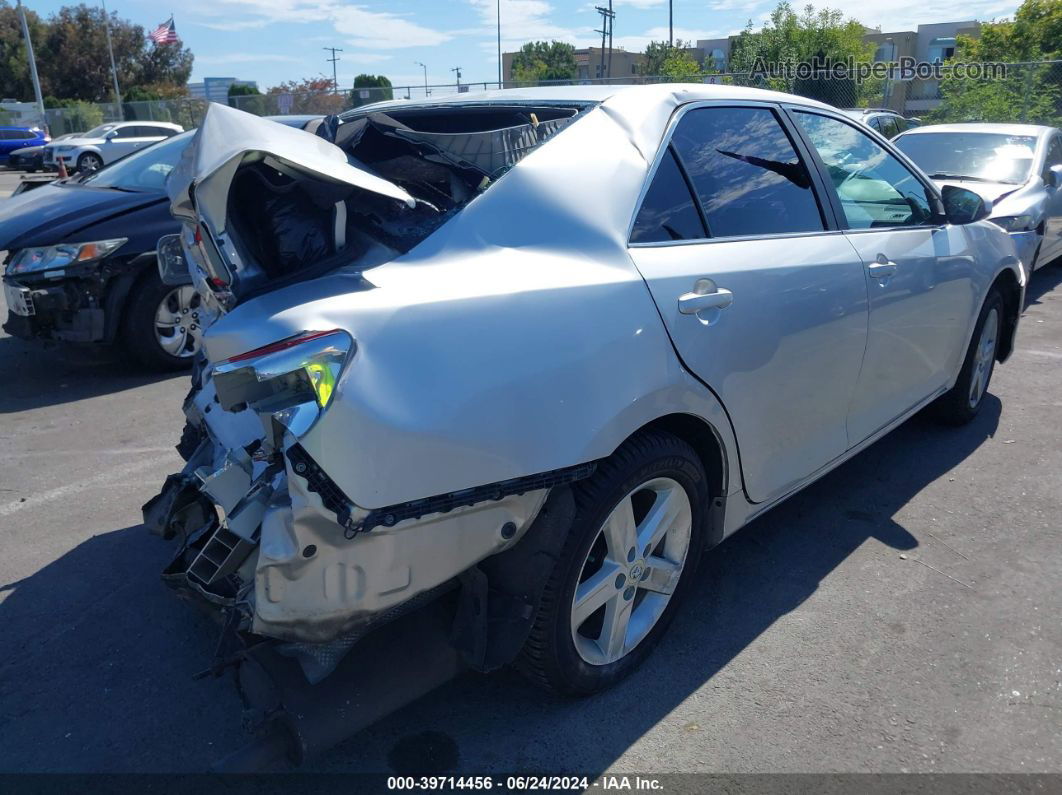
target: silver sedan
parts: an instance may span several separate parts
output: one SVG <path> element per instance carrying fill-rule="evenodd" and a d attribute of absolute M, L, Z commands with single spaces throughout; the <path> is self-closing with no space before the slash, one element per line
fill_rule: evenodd
<path fill-rule="evenodd" d="M 204 301 L 218 308 L 184 411 L 192 426 L 188 465 L 145 509 L 146 525 L 183 542 L 166 575 L 170 583 L 228 613 L 230 631 L 284 646 L 313 681 L 373 627 L 452 588 L 464 595 L 453 636 L 470 664 L 484 671 L 513 660 L 537 682 L 567 693 L 591 693 L 616 683 L 645 659 L 690 589 L 701 552 L 862 450 L 926 406 L 951 425 L 972 421 L 984 402 L 994 365 L 1011 351 L 1026 282 L 1010 238 L 985 218 L 983 199 L 961 186 L 938 187 L 883 137 L 820 102 L 767 91 L 700 84 L 515 90 L 360 108 L 314 138 L 214 103 L 169 185 L 172 207 L 186 228 L 162 266 L 171 279 L 186 265 Z"/>
<path fill-rule="evenodd" d="M 1027 274 L 1062 255 L 1062 132 L 1057 128 L 1035 125 L 984 123 L 962 123 L 920 127 L 904 133 L 893 142 L 940 185 L 960 185 L 975 191 L 992 204 L 989 219 L 1011 235 Z"/>

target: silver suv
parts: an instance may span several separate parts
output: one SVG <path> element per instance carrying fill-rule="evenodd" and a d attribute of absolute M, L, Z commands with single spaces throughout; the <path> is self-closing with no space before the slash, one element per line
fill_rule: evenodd
<path fill-rule="evenodd" d="M 995 363 L 1011 353 L 1025 280 L 1007 233 L 988 222 L 981 197 L 956 185 L 940 189 L 896 149 L 831 107 L 792 95 L 722 86 L 660 85 L 532 89 L 363 107 L 311 136 L 214 104 L 168 186 L 183 237 L 163 241 L 163 277 L 180 280 L 185 263 L 205 301 L 218 308 L 187 402 L 186 466 L 144 510 L 147 526 L 182 543 L 165 575 L 171 584 L 228 614 L 227 631 L 283 648 L 314 681 L 385 622 L 446 592 L 463 594 L 452 638 L 469 664 L 483 671 L 514 660 L 536 683 L 581 695 L 609 687 L 646 658 L 690 589 L 701 552 L 859 452 L 926 406 L 947 423 L 967 423 L 981 407 Z"/>
<path fill-rule="evenodd" d="M 907 118 L 891 110 L 883 108 L 854 108 L 852 109 L 844 109 L 842 113 L 880 133 L 887 139 L 892 139 L 903 132 L 920 126 L 921 120 L 917 118 Z"/>

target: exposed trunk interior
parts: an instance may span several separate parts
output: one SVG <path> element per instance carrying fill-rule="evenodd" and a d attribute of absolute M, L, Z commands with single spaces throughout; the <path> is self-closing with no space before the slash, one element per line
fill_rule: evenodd
<path fill-rule="evenodd" d="M 478 105 L 401 108 L 355 116 L 340 124 L 324 122 L 318 133 L 341 148 L 357 166 L 404 189 L 418 201 L 414 208 L 387 197 L 311 176 L 271 156 L 247 159 L 235 172 L 228 197 L 228 228 L 243 263 L 233 281 L 233 291 L 241 298 L 353 263 L 362 269 L 383 263 L 410 250 L 530 152 L 567 126 L 588 105 L 575 103 L 566 105 Z"/>

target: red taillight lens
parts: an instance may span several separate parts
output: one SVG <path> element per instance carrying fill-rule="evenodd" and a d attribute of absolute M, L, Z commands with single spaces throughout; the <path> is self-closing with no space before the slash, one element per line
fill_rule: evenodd
<path fill-rule="evenodd" d="M 342 334 L 346 332 L 336 329 L 322 331 L 306 332 L 229 358 L 218 364 L 226 364 L 234 363 L 289 349 L 303 343 L 332 334 Z"/>

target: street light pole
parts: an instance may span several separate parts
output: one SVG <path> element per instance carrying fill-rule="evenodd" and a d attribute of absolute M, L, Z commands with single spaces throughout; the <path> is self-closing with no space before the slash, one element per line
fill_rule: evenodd
<path fill-rule="evenodd" d="M 498 86 L 499 90 L 503 88 L 503 79 L 502 75 L 503 69 L 502 62 L 501 39 L 501 29 L 500 6 L 501 0 L 497 0 L 497 49 L 498 71 Z"/>
<path fill-rule="evenodd" d="M 417 65 L 420 65 L 424 71 L 424 81 L 425 97 L 430 96 L 430 90 L 428 86 L 427 68 L 425 64 L 421 62 L 413 62 Z"/>
<path fill-rule="evenodd" d="M 669 0 L 669 47 L 674 47 L 673 24 L 673 0 Z"/>
<path fill-rule="evenodd" d="M 36 65 L 34 52 L 24 9 L 20 0 L 18 0 L 18 10 L 21 20 L 22 31 L 26 42 L 27 52 L 34 92 L 42 129 L 46 129 L 47 125 L 41 89 Z"/>
<path fill-rule="evenodd" d="M 460 65 L 449 70 L 456 73 L 456 83 L 458 90 L 460 89 L 461 69 Z"/>

